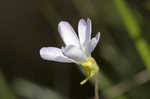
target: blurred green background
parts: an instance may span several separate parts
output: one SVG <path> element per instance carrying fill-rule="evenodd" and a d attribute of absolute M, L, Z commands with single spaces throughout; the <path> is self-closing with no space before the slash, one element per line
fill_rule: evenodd
<path fill-rule="evenodd" d="M 82 86 L 79 84 L 85 77 L 76 64 L 69 64 L 45 61 L 40 58 L 39 51 L 41 47 L 48 46 L 54 46 L 61 47 L 63 43 L 57 30 L 58 23 L 62 20 L 69 21 L 77 32 L 78 19 L 83 18 L 90 18 L 92 21 L 92 37 L 98 32 L 101 31 L 101 37 L 98 45 L 92 54 L 101 68 L 99 76 L 99 91 L 100 99 L 150 99 L 150 34 L 150 0 L 8 0 L 2 1 L 0 1 L 0 70 L 0 99 L 94 99 L 94 86 L 92 82 L 89 82 Z"/>

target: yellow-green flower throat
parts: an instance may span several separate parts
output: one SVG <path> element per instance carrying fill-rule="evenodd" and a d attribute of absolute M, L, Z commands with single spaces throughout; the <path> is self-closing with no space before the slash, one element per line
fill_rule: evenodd
<path fill-rule="evenodd" d="M 86 61 L 79 63 L 85 70 L 87 75 L 87 76 L 84 80 L 80 82 L 80 85 L 82 85 L 86 83 L 89 79 L 90 78 L 95 75 L 95 72 L 96 74 L 99 70 L 99 68 L 95 60 L 94 59 L 94 58 L 90 57 L 92 56 L 89 56 L 87 61 Z"/>

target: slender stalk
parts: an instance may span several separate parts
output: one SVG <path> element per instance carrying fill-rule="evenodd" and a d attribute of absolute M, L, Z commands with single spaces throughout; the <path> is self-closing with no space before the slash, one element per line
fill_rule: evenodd
<path fill-rule="evenodd" d="M 99 76 L 98 71 L 95 75 L 95 99 L 99 99 L 99 86 L 98 88 L 99 84 L 98 86 L 99 82 L 97 81 L 99 81 L 98 77 L 99 78 L 98 74 Z"/>

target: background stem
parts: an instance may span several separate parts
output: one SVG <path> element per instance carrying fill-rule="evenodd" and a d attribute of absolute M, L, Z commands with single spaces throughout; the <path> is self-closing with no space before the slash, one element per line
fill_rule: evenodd
<path fill-rule="evenodd" d="M 98 74 L 97 72 L 95 75 L 95 99 L 99 99 L 99 90 L 98 86 L 100 85 L 98 85 L 99 81 L 98 83 L 99 79 Z"/>

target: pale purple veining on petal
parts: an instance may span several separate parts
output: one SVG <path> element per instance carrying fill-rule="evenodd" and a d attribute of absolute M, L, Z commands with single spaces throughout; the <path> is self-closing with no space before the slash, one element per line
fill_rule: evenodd
<path fill-rule="evenodd" d="M 88 17 L 87 22 L 87 36 L 89 42 L 91 40 L 91 36 L 92 26 L 91 21 Z"/>
<path fill-rule="evenodd" d="M 69 46 L 67 46 L 67 47 L 63 49 L 63 54 L 73 60 L 77 62 L 81 62 L 87 60 L 88 57 L 86 55 L 81 49 L 81 48 L 71 45 Z"/>
<path fill-rule="evenodd" d="M 98 32 L 95 37 L 92 38 L 92 39 L 89 43 L 86 49 L 87 49 L 87 54 L 90 55 L 93 51 L 97 45 L 100 37 L 100 32 Z"/>
<path fill-rule="evenodd" d="M 88 18 L 86 22 L 84 19 L 80 19 L 79 21 L 78 28 L 79 36 L 81 47 L 81 48 L 87 56 L 90 56 L 92 52 L 95 48 L 99 40 L 100 34 L 99 32 L 95 37 L 91 39 L 91 32 L 92 28 L 91 24 L 91 20 Z"/>
<path fill-rule="evenodd" d="M 67 46 L 72 45 L 79 46 L 80 44 L 79 45 L 79 40 L 74 30 L 71 25 L 67 22 L 65 21 L 61 21 L 58 25 L 58 30 L 60 34 L 61 37 L 66 45 Z"/>
<path fill-rule="evenodd" d="M 84 19 L 80 19 L 78 25 L 78 31 L 80 43 L 83 47 L 87 42 L 89 42 L 91 38 L 91 20 L 88 18 L 86 22 Z"/>
<path fill-rule="evenodd" d="M 84 42 L 83 48 L 81 45 L 82 49 L 87 56 L 90 56 L 91 55 L 90 48 L 90 43 L 92 42 L 88 41 L 85 43 Z"/>
<path fill-rule="evenodd" d="M 40 49 L 40 55 L 42 58 L 42 59 L 50 61 L 63 62 L 69 62 L 67 63 L 76 62 L 74 60 L 67 58 L 69 57 L 64 56 L 61 50 L 61 49 L 54 47 L 44 47 Z"/>
<path fill-rule="evenodd" d="M 84 19 L 80 19 L 78 25 L 78 32 L 80 43 L 82 46 L 84 44 L 87 39 L 87 24 L 85 20 Z"/>

